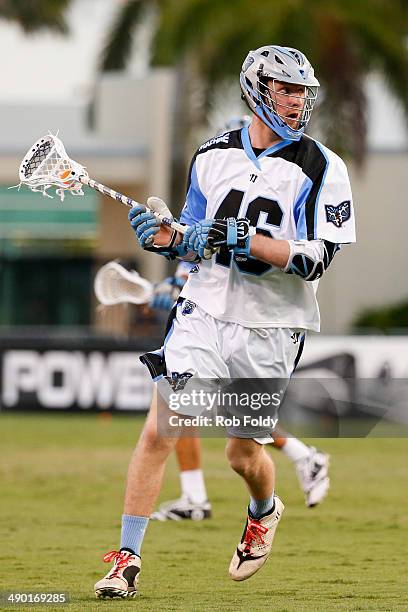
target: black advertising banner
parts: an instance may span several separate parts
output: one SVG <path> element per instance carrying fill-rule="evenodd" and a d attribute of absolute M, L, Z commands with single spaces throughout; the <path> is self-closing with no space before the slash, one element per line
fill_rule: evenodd
<path fill-rule="evenodd" d="M 146 347 L 132 341 L 99 338 L 35 337 L 12 337 L 0 338 L 0 407 L 2 411 L 28 410 L 81 411 L 145 411 L 149 408 L 152 392 L 152 383 L 149 373 L 139 360 L 139 356 L 145 351 Z"/>

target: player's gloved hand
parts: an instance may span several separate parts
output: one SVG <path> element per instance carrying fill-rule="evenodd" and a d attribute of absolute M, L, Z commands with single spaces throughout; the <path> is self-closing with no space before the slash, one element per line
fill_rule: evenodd
<path fill-rule="evenodd" d="M 157 234 L 160 228 L 161 224 L 152 212 L 148 211 L 145 207 L 139 205 L 132 208 L 129 212 L 128 218 L 132 227 L 135 232 L 140 245 L 144 249 L 152 246 L 153 244 L 155 234 Z"/>
<path fill-rule="evenodd" d="M 165 279 L 155 287 L 153 297 L 150 303 L 151 308 L 159 310 L 170 310 L 174 303 L 177 299 L 185 283 L 184 278 L 169 277 Z"/>
<path fill-rule="evenodd" d="M 188 227 L 184 236 L 182 244 L 185 246 L 186 252 L 195 252 L 203 259 L 210 259 L 217 249 L 209 247 L 208 242 L 208 237 L 212 226 L 215 221 L 214 219 L 205 219 L 193 225 Z"/>
<path fill-rule="evenodd" d="M 256 228 L 252 227 L 247 219 L 242 219 L 228 218 L 226 219 L 210 219 L 204 220 L 188 228 L 184 238 L 187 245 L 188 250 L 197 252 L 199 256 L 205 259 L 209 258 L 221 247 L 225 246 L 235 254 L 235 258 L 239 261 L 246 260 L 250 252 L 250 243 L 252 236 L 256 233 Z"/>
<path fill-rule="evenodd" d="M 256 229 L 250 225 L 249 221 L 245 218 L 237 219 L 231 217 L 224 219 L 216 219 L 211 228 L 208 235 L 208 245 L 212 248 L 226 246 L 228 249 L 233 251 L 237 260 L 245 260 L 249 257 L 251 237 L 255 234 Z"/>
<path fill-rule="evenodd" d="M 140 245 L 143 249 L 158 253 L 170 259 L 174 259 L 177 255 L 181 256 L 185 254 L 185 245 L 174 246 L 177 235 L 177 231 L 173 230 L 169 237 L 169 243 L 163 246 L 154 246 L 154 238 L 161 228 L 161 224 L 154 214 L 140 205 L 131 208 L 128 216 L 131 226 L 135 232 Z"/>

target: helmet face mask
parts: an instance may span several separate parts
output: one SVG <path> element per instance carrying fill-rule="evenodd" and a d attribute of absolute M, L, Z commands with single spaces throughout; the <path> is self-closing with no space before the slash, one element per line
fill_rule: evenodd
<path fill-rule="evenodd" d="M 307 125 L 316 100 L 319 83 L 315 76 L 311 64 L 301 52 L 287 47 L 271 46 L 266 46 L 250 52 L 244 62 L 240 77 L 240 83 L 243 97 L 251 111 L 255 113 L 265 124 L 282 138 L 292 140 L 299 140 Z"/>
<path fill-rule="evenodd" d="M 279 89 L 280 85 L 284 86 L 286 83 L 273 79 L 264 83 L 260 81 L 258 90 L 263 101 L 280 119 L 289 125 L 293 129 L 297 130 L 304 129 L 308 123 L 317 97 L 317 87 L 309 87 L 302 85 L 296 86 L 295 92 L 290 90 L 292 86 L 288 85 L 289 92 L 287 93 Z M 297 115 L 292 118 L 291 115 Z"/>

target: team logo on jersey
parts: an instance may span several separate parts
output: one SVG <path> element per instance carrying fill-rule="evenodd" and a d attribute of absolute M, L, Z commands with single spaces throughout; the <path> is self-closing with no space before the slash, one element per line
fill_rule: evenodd
<path fill-rule="evenodd" d="M 336 227 L 340 228 L 344 222 L 345 222 L 350 218 L 351 214 L 351 201 L 345 201 L 337 206 L 327 205 L 325 206 L 326 216 L 327 221 L 333 223 Z"/>
<path fill-rule="evenodd" d="M 189 300 L 186 300 L 183 304 L 182 311 L 182 315 L 187 315 L 192 313 L 196 307 L 196 304 L 193 302 Z"/>
<path fill-rule="evenodd" d="M 198 273 L 200 268 L 198 267 L 200 266 L 196 265 L 190 269 L 189 274 L 191 274 Z"/>
<path fill-rule="evenodd" d="M 174 392 L 182 391 L 186 385 L 188 381 L 194 374 L 188 373 L 184 373 L 172 372 L 170 376 L 166 376 L 165 378 L 168 382 Z"/>
<path fill-rule="evenodd" d="M 199 151 L 205 150 L 207 148 L 213 145 L 218 144 L 222 142 L 228 144 L 229 140 L 230 134 L 229 132 L 226 133 L 221 135 L 217 137 L 211 139 L 206 142 L 199 147 Z"/>

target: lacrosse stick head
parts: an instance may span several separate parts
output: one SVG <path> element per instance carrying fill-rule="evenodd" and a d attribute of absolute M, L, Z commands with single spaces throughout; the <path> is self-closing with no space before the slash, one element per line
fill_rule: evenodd
<path fill-rule="evenodd" d="M 97 299 L 104 305 L 113 305 L 123 303 L 144 304 L 149 303 L 153 295 L 153 286 L 150 282 L 143 278 L 134 270 L 129 271 L 117 262 L 111 261 L 106 264 L 99 269 L 95 277 L 94 284 L 94 289 Z"/>
<path fill-rule="evenodd" d="M 83 195 L 82 187 L 79 178 L 88 175 L 84 167 L 70 158 L 66 152 L 62 141 L 56 136 L 48 134 L 34 143 L 27 152 L 20 165 L 19 172 L 20 185 L 22 184 L 27 185 L 32 191 L 41 191 L 44 195 L 48 195 L 47 190 L 55 186 L 57 195 L 63 200 L 67 190 L 76 195 Z"/>

